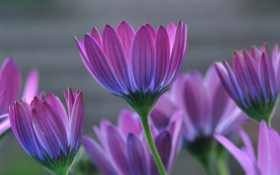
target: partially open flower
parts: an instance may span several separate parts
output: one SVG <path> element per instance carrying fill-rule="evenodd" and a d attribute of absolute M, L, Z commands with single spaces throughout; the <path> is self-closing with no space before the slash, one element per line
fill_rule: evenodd
<path fill-rule="evenodd" d="M 151 118 L 154 124 L 159 128 L 164 128 L 169 122 L 171 115 L 177 110 L 182 110 L 184 117 L 184 139 L 183 146 L 204 164 L 211 163 L 211 155 L 216 150 L 213 146 L 214 141 L 213 134 L 221 134 L 229 138 L 233 138 L 236 134 L 241 125 L 246 119 L 245 115 L 228 95 L 220 81 L 214 66 L 212 65 L 208 70 L 204 79 L 200 72 L 194 71 L 190 71 L 185 74 L 179 75 L 170 91 L 165 93 L 158 101 L 151 113 Z"/>
<path fill-rule="evenodd" d="M 83 127 L 84 113 L 84 109 L 82 93 L 78 91 L 73 92 L 69 87 L 68 94 L 65 91 L 65 97 L 68 107 L 68 117 L 62 102 L 55 96 L 49 93 L 48 97 L 43 96 L 34 98 L 30 105 L 25 101 L 23 100 L 15 102 L 13 106 L 10 106 L 9 115 L 12 129 L 17 139 L 26 152 L 37 162 L 56 175 L 65 175 L 68 171 L 79 149 L 81 142 L 81 135 Z"/>
<path fill-rule="evenodd" d="M 102 172 L 106 175 L 126 175 L 130 174 L 139 175 L 159 175 L 159 172 L 149 149 L 140 120 L 136 113 L 133 113 L 127 110 L 123 110 L 120 115 L 119 119 L 118 126 L 114 126 L 105 120 L 101 121 L 100 128 L 94 126 L 94 130 L 98 137 L 101 144 L 101 146 L 95 141 L 88 137 L 83 137 L 83 144 L 87 152 L 93 161 L 100 170 Z M 182 114 L 179 112 L 173 114 L 170 121 L 164 129 L 159 130 L 153 125 L 150 126 L 152 130 L 153 139 L 167 173 L 169 173 L 176 157 L 180 149 L 181 139 Z"/>
<path fill-rule="evenodd" d="M 10 124 L 8 116 L 9 109 L 9 105 L 13 105 L 14 101 L 19 100 L 20 93 L 21 87 L 21 80 L 19 68 L 14 60 L 10 58 L 6 58 L 3 63 L 0 70 L 0 143 L 1 141 L 1 135 L 5 133 L 10 127 Z M 30 103 L 34 96 L 38 95 L 39 77 L 38 71 L 34 68 L 29 74 L 27 79 L 22 97 L 22 99 L 25 99 L 27 103 Z"/>
<path fill-rule="evenodd" d="M 231 69 L 228 63 L 224 61 L 225 66 L 222 65 L 222 63 L 216 63 L 215 65 L 221 80 L 225 88 L 230 96 L 243 111 L 250 117 L 258 122 L 265 120 L 269 126 L 270 124 L 270 120 L 274 112 L 276 106 L 278 102 L 278 93 L 280 85 L 280 55 L 279 50 L 276 44 L 273 50 L 272 60 L 268 49 L 265 44 L 264 48 L 260 48 L 252 47 L 250 54 L 245 51 L 239 52 L 235 51 L 233 57 L 233 69 Z"/>
<path fill-rule="evenodd" d="M 76 40 L 80 53 L 82 59 L 87 69 L 99 84 L 100 84 L 107 90 L 115 95 L 123 97 L 137 113 L 144 108 L 152 108 L 160 95 L 161 95 L 170 87 L 180 71 L 185 57 L 187 41 L 187 27 L 184 23 L 180 21 L 177 27 L 171 22 L 166 29 L 161 25 L 156 31 L 151 25 L 147 24 L 138 29 L 136 33 L 128 23 L 123 21 L 118 26 L 116 30 L 107 24 L 104 30 L 102 40 L 97 29 L 94 28 L 91 35 L 89 34 L 86 35 L 84 41 L 80 41 Z"/>

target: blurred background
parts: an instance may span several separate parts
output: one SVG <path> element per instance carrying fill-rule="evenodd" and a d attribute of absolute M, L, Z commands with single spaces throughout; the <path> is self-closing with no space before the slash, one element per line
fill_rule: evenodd
<path fill-rule="evenodd" d="M 280 42 L 280 1 L 276 0 L 159 0 L 146 0 L 138 1 L 134 0 L 104 1 L 81 0 L 0 0 L 0 60 L 1 64 L 6 57 L 14 57 L 21 71 L 22 78 L 24 83 L 28 73 L 34 66 L 40 71 L 40 89 L 58 96 L 64 101 L 62 90 L 71 87 L 82 91 L 84 95 L 85 111 L 84 135 L 95 136 L 92 130 L 92 125 L 99 125 L 100 119 L 105 118 L 116 124 L 118 115 L 121 110 L 128 107 L 125 101 L 112 95 L 102 88 L 90 75 L 81 61 L 77 47 L 74 40 L 75 35 L 81 40 L 87 32 L 91 32 L 92 28 L 96 26 L 101 33 L 106 23 L 116 28 L 122 20 L 129 22 L 136 30 L 142 25 L 148 23 L 157 28 L 161 25 L 166 26 L 171 21 L 175 23 L 183 19 L 188 25 L 188 48 L 184 65 L 181 72 L 185 72 L 192 69 L 197 69 L 204 73 L 213 62 L 225 59 L 231 63 L 233 51 L 245 49 L 249 51 L 252 45 L 261 46 L 266 42 L 271 52 L 275 43 Z M 25 175 L 46 175 L 50 174 L 25 153 L 13 135 L 11 134 L 0 150 L 0 175 L 15 175 L 20 174 Z M 197 161 L 190 156 L 185 150 L 181 150 L 172 172 L 173 175 L 187 174 L 192 175 L 203 175 L 204 171 Z M 243 126 L 256 144 L 258 132 L 258 125 L 252 122 Z M 231 175 L 243 174 L 243 170 L 231 155 L 229 161 Z M 280 110 L 277 110 L 271 125 L 280 132 Z"/>

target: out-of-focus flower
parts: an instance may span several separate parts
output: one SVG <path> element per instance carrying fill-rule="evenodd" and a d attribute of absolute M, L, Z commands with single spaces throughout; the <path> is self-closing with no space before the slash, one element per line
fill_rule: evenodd
<path fill-rule="evenodd" d="M 169 122 L 171 114 L 178 109 L 183 111 L 184 115 L 184 121 L 185 129 L 184 134 L 185 138 L 189 143 L 200 137 L 207 137 L 211 136 L 215 133 L 224 135 L 231 138 L 237 131 L 245 117 L 245 115 L 230 98 L 224 89 L 213 65 L 208 70 L 204 79 L 202 75 L 196 71 L 190 71 L 185 74 L 180 75 L 175 82 L 171 91 L 164 94 L 158 101 L 151 113 L 151 117 L 155 125 L 159 128 L 165 127 Z"/>
<path fill-rule="evenodd" d="M 36 97 L 33 100 L 30 105 L 25 101 L 23 100 L 15 102 L 13 106 L 10 105 L 9 116 L 12 129 L 17 139 L 26 152 L 37 162 L 56 175 L 65 175 L 68 171 L 79 149 L 81 142 L 81 135 L 83 127 L 84 113 L 84 109 L 82 93 L 78 91 L 73 92 L 69 87 L 68 94 L 64 90 L 64 93 L 68 108 L 68 116 L 62 103 L 57 97 L 51 94 L 46 97 L 42 95 L 40 98 Z"/>
<path fill-rule="evenodd" d="M 127 110 L 123 110 L 119 117 L 118 127 L 114 126 L 105 120 L 101 121 L 100 128 L 94 126 L 94 130 L 98 137 L 102 147 L 95 141 L 88 137 L 83 137 L 83 144 L 88 154 L 99 169 L 106 175 L 125 175 L 129 174 L 140 175 L 157 175 L 159 172 L 153 159 L 144 134 L 139 118 L 136 113 L 133 113 Z M 167 173 L 170 172 L 174 160 L 180 149 L 181 137 L 182 116 L 181 112 L 177 112 L 172 115 L 170 122 L 165 129 L 159 130 L 153 125 L 150 126 L 152 130 L 153 139 Z"/>
<path fill-rule="evenodd" d="M 123 97 L 137 113 L 145 108 L 152 108 L 160 95 L 161 95 L 170 87 L 180 71 L 185 57 L 187 41 L 187 27 L 184 23 L 180 21 L 177 27 L 171 22 L 166 29 L 161 25 L 156 31 L 151 25 L 147 24 L 138 29 L 136 33 L 128 23 L 123 21 L 118 26 L 116 30 L 107 24 L 104 30 L 102 40 L 97 29 L 94 28 L 91 35 L 89 34 L 86 35 L 84 41 L 80 41 L 76 40 L 80 53 L 82 59 L 87 69 L 96 80 L 100 84 L 107 90 L 115 95 Z"/>
<path fill-rule="evenodd" d="M 264 120 L 261 121 L 258 142 L 258 147 L 257 158 L 256 158 L 253 146 L 247 134 L 242 130 L 240 130 L 240 135 L 244 143 L 245 147 L 239 149 L 225 137 L 220 135 L 215 135 L 215 137 L 237 160 L 243 168 L 247 175 L 273 175 L 280 174 L 280 165 L 279 167 L 280 159 L 280 138 L 277 132 L 271 128 L 267 127 L 267 126 Z"/>
<path fill-rule="evenodd" d="M 18 100 L 19 98 L 21 86 L 21 80 L 19 68 L 14 60 L 10 58 L 7 58 L 2 65 L 0 71 L 0 126 L 0 136 L 6 132 L 10 127 L 10 123 L 8 117 L 9 105 L 12 105 L 14 101 Z M 30 103 L 33 97 L 38 94 L 39 78 L 38 70 L 34 69 L 29 73 L 25 86 L 24 91 L 22 98 L 26 100 L 27 103 Z"/>
<path fill-rule="evenodd" d="M 165 93 L 158 101 L 151 113 L 151 117 L 155 125 L 159 128 L 163 128 L 169 123 L 170 117 L 174 111 L 181 110 L 184 115 L 184 142 L 183 146 L 201 161 L 205 164 L 211 162 L 210 156 L 214 149 L 212 148 L 213 142 L 213 134 L 216 133 L 224 135 L 230 138 L 234 137 L 245 118 L 245 114 L 239 109 L 224 89 L 217 74 L 214 66 L 212 65 L 208 70 L 204 79 L 200 73 L 196 71 L 190 71 L 183 75 L 179 75 L 170 92 Z"/>
<path fill-rule="evenodd" d="M 225 88 L 230 96 L 243 111 L 250 117 L 258 122 L 260 122 L 263 118 L 270 126 L 270 120 L 274 112 L 276 105 L 278 102 L 278 92 L 280 85 L 280 55 L 279 50 L 276 44 L 273 50 L 272 60 L 268 49 L 265 44 L 264 47 L 259 49 L 253 46 L 249 55 L 246 51 L 240 52 L 235 51 L 233 57 L 233 69 L 231 69 L 228 63 L 224 61 L 225 66 L 221 63 L 216 63 L 215 65 L 218 72 L 220 78 Z"/>

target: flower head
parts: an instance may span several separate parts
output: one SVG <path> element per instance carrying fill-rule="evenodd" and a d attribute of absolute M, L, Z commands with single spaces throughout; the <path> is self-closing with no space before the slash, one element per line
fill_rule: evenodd
<path fill-rule="evenodd" d="M 101 146 L 95 141 L 88 137 L 83 137 L 83 144 L 88 154 L 99 169 L 106 175 L 110 175 L 114 174 L 123 175 L 128 174 L 155 175 L 159 174 L 159 172 L 149 149 L 139 118 L 136 113 L 132 113 L 127 110 L 123 110 L 120 115 L 119 119 L 118 126 L 114 126 L 105 120 L 101 121 L 100 128 L 94 126 L 94 130 L 98 137 L 101 144 Z M 151 125 L 152 133 L 155 144 L 167 173 L 170 172 L 171 167 L 177 154 L 180 149 L 181 135 L 182 116 L 180 112 L 178 112 L 173 115 L 171 120 L 166 128 L 159 130 L 153 125 Z"/>
<path fill-rule="evenodd" d="M 94 28 L 91 35 L 89 34 L 86 35 L 84 41 L 80 41 L 76 40 L 80 53 L 82 59 L 87 69 L 96 80 L 100 84 L 107 90 L 115 95 L 123 97 L 130 105 L 134 110 L 139 111 L 136 107 L 143 106 L 151 108 L 159 97 L 171 86 L 182 66 L 186 51 L 187 39 L 187 27 L 184 23 L 180 21 L 177 27 L 171 22 L 166 29 L 161 25 L 157 31 L 149 24 L 141 27 L 136 32 L 128 23 L 123 21 L 118 26 L 116 30 L 113 27 L 106 25 L 101 39 L 98 29 Z"/>
<path fill-rule="evenodd" d="M 43 96 L 34 98 L 30 105 L 25 101 L 23 100 L 15 102 L 13 106 L 10 106 L 9 115 L 12 129 L 17 139 L 26 152 L 36 161 L 54 174 L 67 173 L 81 144 L 81 136 L 84 117 L 84 110 L 82 93 L 78 91 L 73 92 L 69 87 L 68 94 L 64 92 L 65 97 L 68 107 L 68 117 L 62 102 L 55 96 L 49 93 L 48 97 Z"/>
<path fill-rule="evenodd" d="M 213 65 L 208 70 L 204 79 L 202 75 L 196 71 L 190 71 L 185 74 L 180 75 L 175 82 L 171 91 L 164 94 L 158 101 L 151 113 L 151 117 L 157 127 L 161 128 L 168 124 L 171 114 L 178 109 L 184 113 L 185 139 L 191 142 L 200 137 L 208 137 L 216 133 L 222 134 L 231 137 L 237 130 L 244 119 L 244 114 L 229 97 L 223 87 Z"/>
<path fill-rule="evenodd" d="M 216 63 L 215 65 L 221 80 L 225 88 L 230 96 L 243 111 L 250 117 L 255 120 L 259 122 L 263 119 L 265 119 L 269 125 L 272 114 L 274 113 L 275 107 L 278 102 L 278 92 L 280 85 L 280 60 L 279 56 L 280 56 L 279 50 L 276 44 L 273 50 L 272 60 L 268 49 L 266 45 L 264 47 L 259 49 L 253 46 L 250 53 L 248 53 L 245 51 L 239 52 L 235 51 L 233 57 L 233 69 L 231 69 L 228 63 L 224 61 L 225 66 L 222 65 L 222 63 Z"/>
<path fill-rule="evenodd" d="M 211 66 L 207 72 L 205 78 L 197 71 L 190 71 L 185 74 L 179 75 L 170 92 L 165 93 L 158 101 L 151 113 L 151 117 L 155 125 L 159 128 L 163 128 L 169 123 L 170 117 L 175 110 L 181 110 L 184 115 L 184 139 L 183 146 L 197 158 L 205 164 L 209 163 L 213 151 L 215 151 L 213 144 L 214 139 L 212 134 L 216 133 L 224 135 L 230 138 L 234 137 L 245 118 L 244 114 L 229 97 L 223 87 L 216 72 L 215 67 Z"/>
<path fill-rule="evenodd" d="M 215 135 L 215 137 L 237 160 L 241 165 L 245 171 L 247 175 L 273 175 L 280 174 L 280 165 L 279 167 L 280 159 L 280 138 L 277 132 L 271 128 L 267 127 L 267 126 L 264 120 L 261 121 L 258 142 L 258 149 L 257 153 L 258 155 L 256 159 L 256 157 L 253 146 L 247 134 L 242 130 L 240 130 L 240 135 L 242 139 L 245 146 L 240 149 L 238 148 L 226 138 L 220 135 Z"/>
<path fill-rule="evenodd" d="M 8 118 L 9 106 L 13 104 L 14 102 L 15 101 L 19 99 L 20 92 L 21 86 L 21 80 L 19 68 L 14 60 L 10 58 L 7 58 L 2 65 L 0 71 L 0 136 L 6 132 L 10 127 L 10 123 Z M 34 68 L 29 74 L 26 82 L 22 99 L 25 99 L 27 103 L 30 103 L 32 99 L 35 95 L 38 95 L 39 77 L 38 71 Z"/>

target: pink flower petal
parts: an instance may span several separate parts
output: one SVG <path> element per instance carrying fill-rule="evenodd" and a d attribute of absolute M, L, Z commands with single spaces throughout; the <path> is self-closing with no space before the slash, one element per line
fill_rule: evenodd
<path fill-rule="evenodd" d="M 154 78 L 156 63 L 156 59 L 154 43 L 152 37 L 150 33 L 146 27 L 141 27 L 136 33 L 132 44 L 131 51 L 131 66 L 132 74 L 133 78 L 138 90 L 142 89 L 145 92 L 149 89 Z"/>
<path fill-rule="evenodd" d="M 124 89 L 128 89 L 126 88 L 132 89 L 132 85 L 131 82 L 132 82 L 129 68 L 128 64 L 128 60 L 126 56 L 124 48 L 118 35 L 114 29 L 111 26 L 107 25 L 106 26 L 103 32 L 103 39 L 102 44 L 103 50 L 109 60 L 118 80 L 123 88 Z"/>
<path fill-rule="evenodd" d="M 38 94 L 39 82 L 39 75 L 38 70 L 34 69 L 29 73 L 29 74 L 27 78 L 27 79 L 24 90 L 23 95 L 23 99 L 25 99 L 27 103 L 29 103 L 30 104 L 34 97 L 35 96 Z"/>

